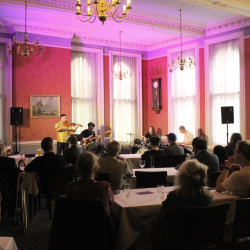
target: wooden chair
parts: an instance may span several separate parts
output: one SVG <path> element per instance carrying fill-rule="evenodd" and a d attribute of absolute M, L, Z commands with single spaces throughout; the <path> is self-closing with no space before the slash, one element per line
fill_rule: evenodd
<path fill-rule="evenodd" d="M 146 188 L 157 187 L 157 185 L 162 185 L 166 186 L 166 183 L 167 171 L 155 172 L 151 172 L 135 171 L 136 180 L 137 186 L 137 188 Z"/>
<path fill-rule="evenodd" d="M 167 167 L 167 159 L 166 155 L 146 155 L 145 160 L 145 167 L 143 168 L 156 168 Z"/>
<path fill-rule="evenodd" d="M 241 249 L 250 249 L 250 202 L 250 198 L 246 199 L 241 199 L 236 201 L 236 208 L 233 226 L 232 225 L 232 230 L 233 231 L 229 230 L 233 233 L 228 236 L 231 236 L 231 240 L 230 237 L 224 237 L 224 242 L 226 247 L 230 249 L 235 249 L 238 247 Z M 226 228 L 225 232 L 227 232 L 229 228 L 230 229 L 230 224 L 228 227 L 226 224 Z M 224 235 L 227 236 L 227 234 Z"/>
<path fill-rule="evenodd" d="M 75 200 L 64 198 L 58 198 L 56 201 L 56 205 L 51 230 L 48 249 L 51 250 L 64 250 L 69 249 L 80 250 L 84 249 L 93 250 L 101 249 L 105 250 L 109 250 L 113 249 L 117 239 L 117 235 L 115 233 L 102 203 L 103 202 Z"/>
<path fill-rule="evenodd" d="M 207 178 L 206 185 L 211 188 L 215 188 L 216 187 L 216 183 L 218 178 L 221 173 L 221 171 L 217 172 L 207 172 Z"/>
<path fill-rule="evenodd" d="M 218 250 L 221 245 L 222 245 L 225 222 L 230 203 L 226 203 L 224 204 L 201 207 L 195 207 L 182 209 L 168 220 L 167 228 L 167 232 L 164 232 L 163 238 L 163 242 L 153 240 L 154 248 L 156 250 L 161 250 L 165 249 L 172 250 L 197 250 L 203 249 L 212 245 L 216 245 Z"/>
<path fill-rule="evenodd" d="M 183 155 L 167 155 L 167 167 L 176 167 L 177 165 L 181 165 L 186 159 L 186 154 L 181 154 Z"/>
<path fill-rule="evenodd" d="M 52 220 L 51 207 L 51 200 L 52 198 L 56 198 L 63 194 L 66 194 L 66 188 L 67 184 L 73 180 L 74 166 L 70 166 L 53 168 L 50 169 L 49 184 L 48 182 L 46 189 L 45 188 L 41 188 L 39 193 L 38 195 L 39 209 L 40 207 L 40 198 L 43 197 L 47 199 L 47 206 L 49 210 L 49 219 Z M 36 213 L 36 205 L 34 208 L 34 213 Z"/>

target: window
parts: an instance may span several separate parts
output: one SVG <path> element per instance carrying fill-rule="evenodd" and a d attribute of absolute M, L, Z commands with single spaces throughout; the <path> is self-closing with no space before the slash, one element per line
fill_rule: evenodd
<path fill-rule="evenodd" d="M 103 57 L 102 50 L 95 50 L 83 48 L 74 48 L 71 53 L 71 85 L 72 107 L 72 121 L 82 124 L 85 130 L 88 123 L 92 122 L 96 124 L 95 131 L 97 133 L 102 133 L 104 128 L 103 129 L 104 121 L 104 109 L 103 86 Z M 84 129 L 79 127 L 75 133 L 78 134 Z"/>
<path fill-rule="evenodd" d="M 119 80 L 110 80 L 111 104 L 111 113 L 112 135 L 114 140 L 121 141 L 130 141 L 130 137 L 128 134 L 131 133 L 135 135 L 131 139 L 141 137 L 142 133 L 142 109 L 141 76 L 141 56 L 136 54 L 122 53 L 122 59 L 117 55 L 115 51 L 110 52 L 111 66 L 111 75 L 114 69 L 117 73 L 120 69 L 120 59 L 121 61 L 122 71 L 132 73 L 132 77 L 121 81 Z"/>

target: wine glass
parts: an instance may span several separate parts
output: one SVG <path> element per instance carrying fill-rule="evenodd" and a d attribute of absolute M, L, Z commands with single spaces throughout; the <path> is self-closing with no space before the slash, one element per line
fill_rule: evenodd
<path fill-rule="evenodd" d="M 142 169 L 144 168 L 145 164 L 145 160 L 140 160 L 139 164 Z"/>

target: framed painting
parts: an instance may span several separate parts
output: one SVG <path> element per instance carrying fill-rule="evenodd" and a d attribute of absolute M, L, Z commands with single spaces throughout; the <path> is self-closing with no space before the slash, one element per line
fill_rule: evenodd
<path fill-rule="evenodd" d="M 30 117 L 33 118 L 49 118 L 60 117 L 60 95 L 31 95 L 30 98 Z"/>

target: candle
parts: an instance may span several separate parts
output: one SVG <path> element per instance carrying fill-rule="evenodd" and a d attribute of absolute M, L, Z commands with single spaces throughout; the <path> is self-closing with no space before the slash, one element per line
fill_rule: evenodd
<path fill-rule="evenodd" d="M 39 41 L 37 37 L 37 44 L 39 44 Z"/>
<path fill-rule="evenodd" d="M 43 49 L 43 44 L 41 44 L 41 49 Z"/>
<path fill-rule="evenodd" d="M 90 5 L 90 0 L 87 0 L 87 5 Z"/>
<path fill-rule="evenodd" d="M 127 7 L 130 7 L 130 0 L 127 0 Z"/>
<path fill-rule="evenodd" d="M 13 36 L 13 43 L 15 43 L 15 36 Z"/>
<path fill-rule="evenodd" d="M 123 8 L 123 14 L 126 14 L 126 5 L 124 5 Z"/>
<path fill-rule="evenodd" d="M 77 0 L 77 4 L 80 4 L 80 0 Z"/>
<path fill-rule="evenodd" d="M 88 7 L 88 15 L 90 15 L 90 7 Z"/>
<path fill-rule="evenodd" d="M 80 7 L 78 5 L 77 7 L 77 13 L 82 13 L 80 11 Z"/>

